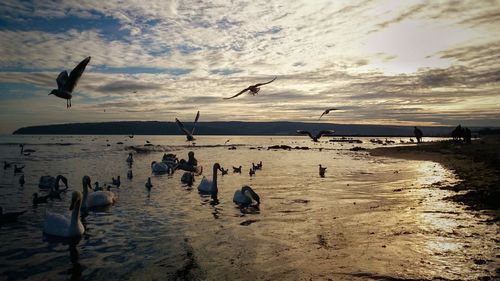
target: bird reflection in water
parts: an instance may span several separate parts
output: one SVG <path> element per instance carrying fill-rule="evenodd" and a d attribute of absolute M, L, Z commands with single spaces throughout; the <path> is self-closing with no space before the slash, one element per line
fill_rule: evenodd
<path fill-rule="evenodd" d="M 69 280 L 82 280 L 82 276 L 83 268 L 79 261 L 80 261 L 79 254 L 77 247 L 80 242 L 82 238 L 81 236 L 72 238 L 64 238 L 48 235 L 44 235 L 44 241 L 49 242 L 49 248 L 55 247 L 61 244 L 64 245 L 68 245 L 68 248 L 70 256 L 71 267 L 65 272 L 70 276 Z"/>

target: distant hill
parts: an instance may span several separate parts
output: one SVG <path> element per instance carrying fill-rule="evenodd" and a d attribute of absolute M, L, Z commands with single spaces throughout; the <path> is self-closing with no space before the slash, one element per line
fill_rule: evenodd
<path fill-rule="evenodd" d="M 329 129 L 335 129 L 335 135 L 354 136 L 413 136 L 413 127 L 407 126 L 369 125 L 315 123 L 293 122 L 233 122 L 198 122 L 195 134 L 202 135 L 296 135 L 296 130 L 299 129 L 314 131 Z M 38 126 L 31 126 L 18 129 L 12 134 L 46 134 L 69 135 L 178 135 L 182 133 L 174 122 L 144 121 L 121 121 L 119 122 L 85 123 L 61 124 Z M 421 126 L 425 136 L 448 136 L 453 128 L 451 127 L 429 127 Z M 193 124 L 186 121 L 187 128 L 191 128 Z M 481 128 L 470 128 L 476 130 Z"/>

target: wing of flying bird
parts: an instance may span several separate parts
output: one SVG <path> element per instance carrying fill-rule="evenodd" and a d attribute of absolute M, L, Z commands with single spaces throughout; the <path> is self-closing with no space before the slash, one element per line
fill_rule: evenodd
<path fill-rule="evenodd" d="M 64 87 L 68 80 L 68 74 L 66 70 L 64 71 L 62 71 L 58 76 L 56 80 L 58 88 L 58 90 L 62 91 L 64 88 Z"/>
<path fill-rule="evenodd" d="M 191 134 L 194 134 L 195 129 L 197 122 L 199 119 L 200 115 L 200 111 L 198 111 L 196 116 L 195 119 L 193 126 L 193 128 Z"/>
<path fill-rule="evenodd" d="M 301 130 L 300 130 L 295 131 L 299 134 L 308 135 L 311 139 L 315 139 L 314 138 L 312 135 L 309 131 Z"/>
<path fill-rule="evenodd" d="M 324 135 L 330 135 L 334 133 L 334 130 L 322 130 L 324 131 L 320 131 L 316 136 L 317 139 L 321 138 Z"/>
<path fill-rule="evenodd" d="M 226 99 L 231 99 L 236 97 L 242 94 L 250 89 L 250 87 L 247 87 L 247 88 L 241 91 L 235 95 L 228 98 L 223 98 Z"/>
<path fill-rule="evenodd" d="M 91 58 L 90 56 L 89 56 L 79 63 L 71 72 L 67 81 L 65 85 L 65 90 L 69 92 L 72 92 L 76 86 L 85 69 Z"/>
<path fill-rule="evenodd" d="M 175 117 L 176 123 L 180 129 L 184 132 L 185 135 L 186 133 L 186 136 L 192 136 L 191 132 L 190 132 L 186 129 L 181 121 L 176 118 Z"/>
<path fill-rule="evenodd" d="M 260 83 L 253 86 L 257 87 L 271 83 L 276 80 L 277 77 L 274 77 L 273 79 L 269 81 L 264 83 Z"/>

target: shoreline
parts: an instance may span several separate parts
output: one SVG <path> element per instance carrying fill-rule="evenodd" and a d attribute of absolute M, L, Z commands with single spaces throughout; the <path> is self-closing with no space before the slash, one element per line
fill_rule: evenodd
<path fill-rule="evenodd" d="M 483 139 L 474 141 L 470 145 L 455 142 L 450 140 L 424 143 L 413 146 L 381 147 L 367 150 L 372 156 L 397 158 L 411 160 L 422 160 L 438 162 L 455 173 L 460 181 L 452 185 L 447 185 L 435 184 L 437 188 L 445 189 L 455 191 L 457 194 L 444 198 L 464 205 L 473 210 L 489 212 L 494 218 L 493 221 L 498 223 L 500 215 L 500 136 L 489 136 Z"/>

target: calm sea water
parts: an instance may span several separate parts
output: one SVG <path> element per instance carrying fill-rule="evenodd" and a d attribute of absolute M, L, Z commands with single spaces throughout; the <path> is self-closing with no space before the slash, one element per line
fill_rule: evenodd
<path fill-rule="evenodd" d="M 495 276 L 498 265 L 498 226 L 487 222 L 489 217 L 441 199 L 452 193 L 430 186 L 435 183 L 446 184 L 456 181 L 454 174 L 437 163 L 373 157 L 363 151 L 353 152 L 348 149 L 355 146 L 376 147 L 365 138 L 363 144 L 313 143 L 304 137 L 227 137 L 199 136 L 195 147 L 189 147 L 182 136 L 10 136 L 0 137 L 0 161 L 23 163 L 26 183 L 22 188 L 12 169 L 0 170 L 0 204 L 6 212 L 27 210 L 17 223 L 0 225 L 0 280 L 314 280 L 381 280 L 392 278 L 476 280 L 481 277 Z M 117 203 L 109 208 L 90 213 L 82 219 L 86 232 L 80 241 L 53 240 L 43 236 L 42 229 L 46 210 L 63 213 L 68 211 L 71 193 L 35 208 L 31 206 L 32 193 L 39 192 L 38 183 L 41 175 L 66 175 L 71 190 L 82 190 L 81 178 L 88 174 L 93 182 L 110 183 L 112 177 L 121 176 L 122 182 Z M 228 175 L 219 176 L 219 205 L 210 205 L 210 199 L 199 195 L 195 189 L 201 178 L 197 178 L 193 189 L 187 188 L 180 183 L 181 172 L 171 175 L 151 176 L 150 162 L 160 160 L 165 150 L 184 158 L 191 149 L 204 169 L 204 175 L 211 177 L 212 165 L 216 162 L 231 170 Z M 263 199 L 260 209 L 245 214 L 232 203 L 233 192 L 243 185 L 251 185 Z M 126 179 L 128 146 L 145 144 L 146 140 L 157 146 L 154 153 L 134 153 L 133 180 Z M 265 149 L 274 144 L 309 146 L 311 150 L 274 151 Z M 263 169 L 252 178 L 247 173 L 252 163 L 263 162 Z M 19 143 L 25 143 L 25 149 L 37 150 L 28 156 L 20 155 Z M 150 195 L 143 186 L 150 175 L 154 186 Z M 318 164 L 328 167 L 325 179 L 318 176 Z M 243 166 L 243 174 L 233 174 L 231 166 Z M 235 145 L 236 150 L 227 150 L 230 145 Z"/>

